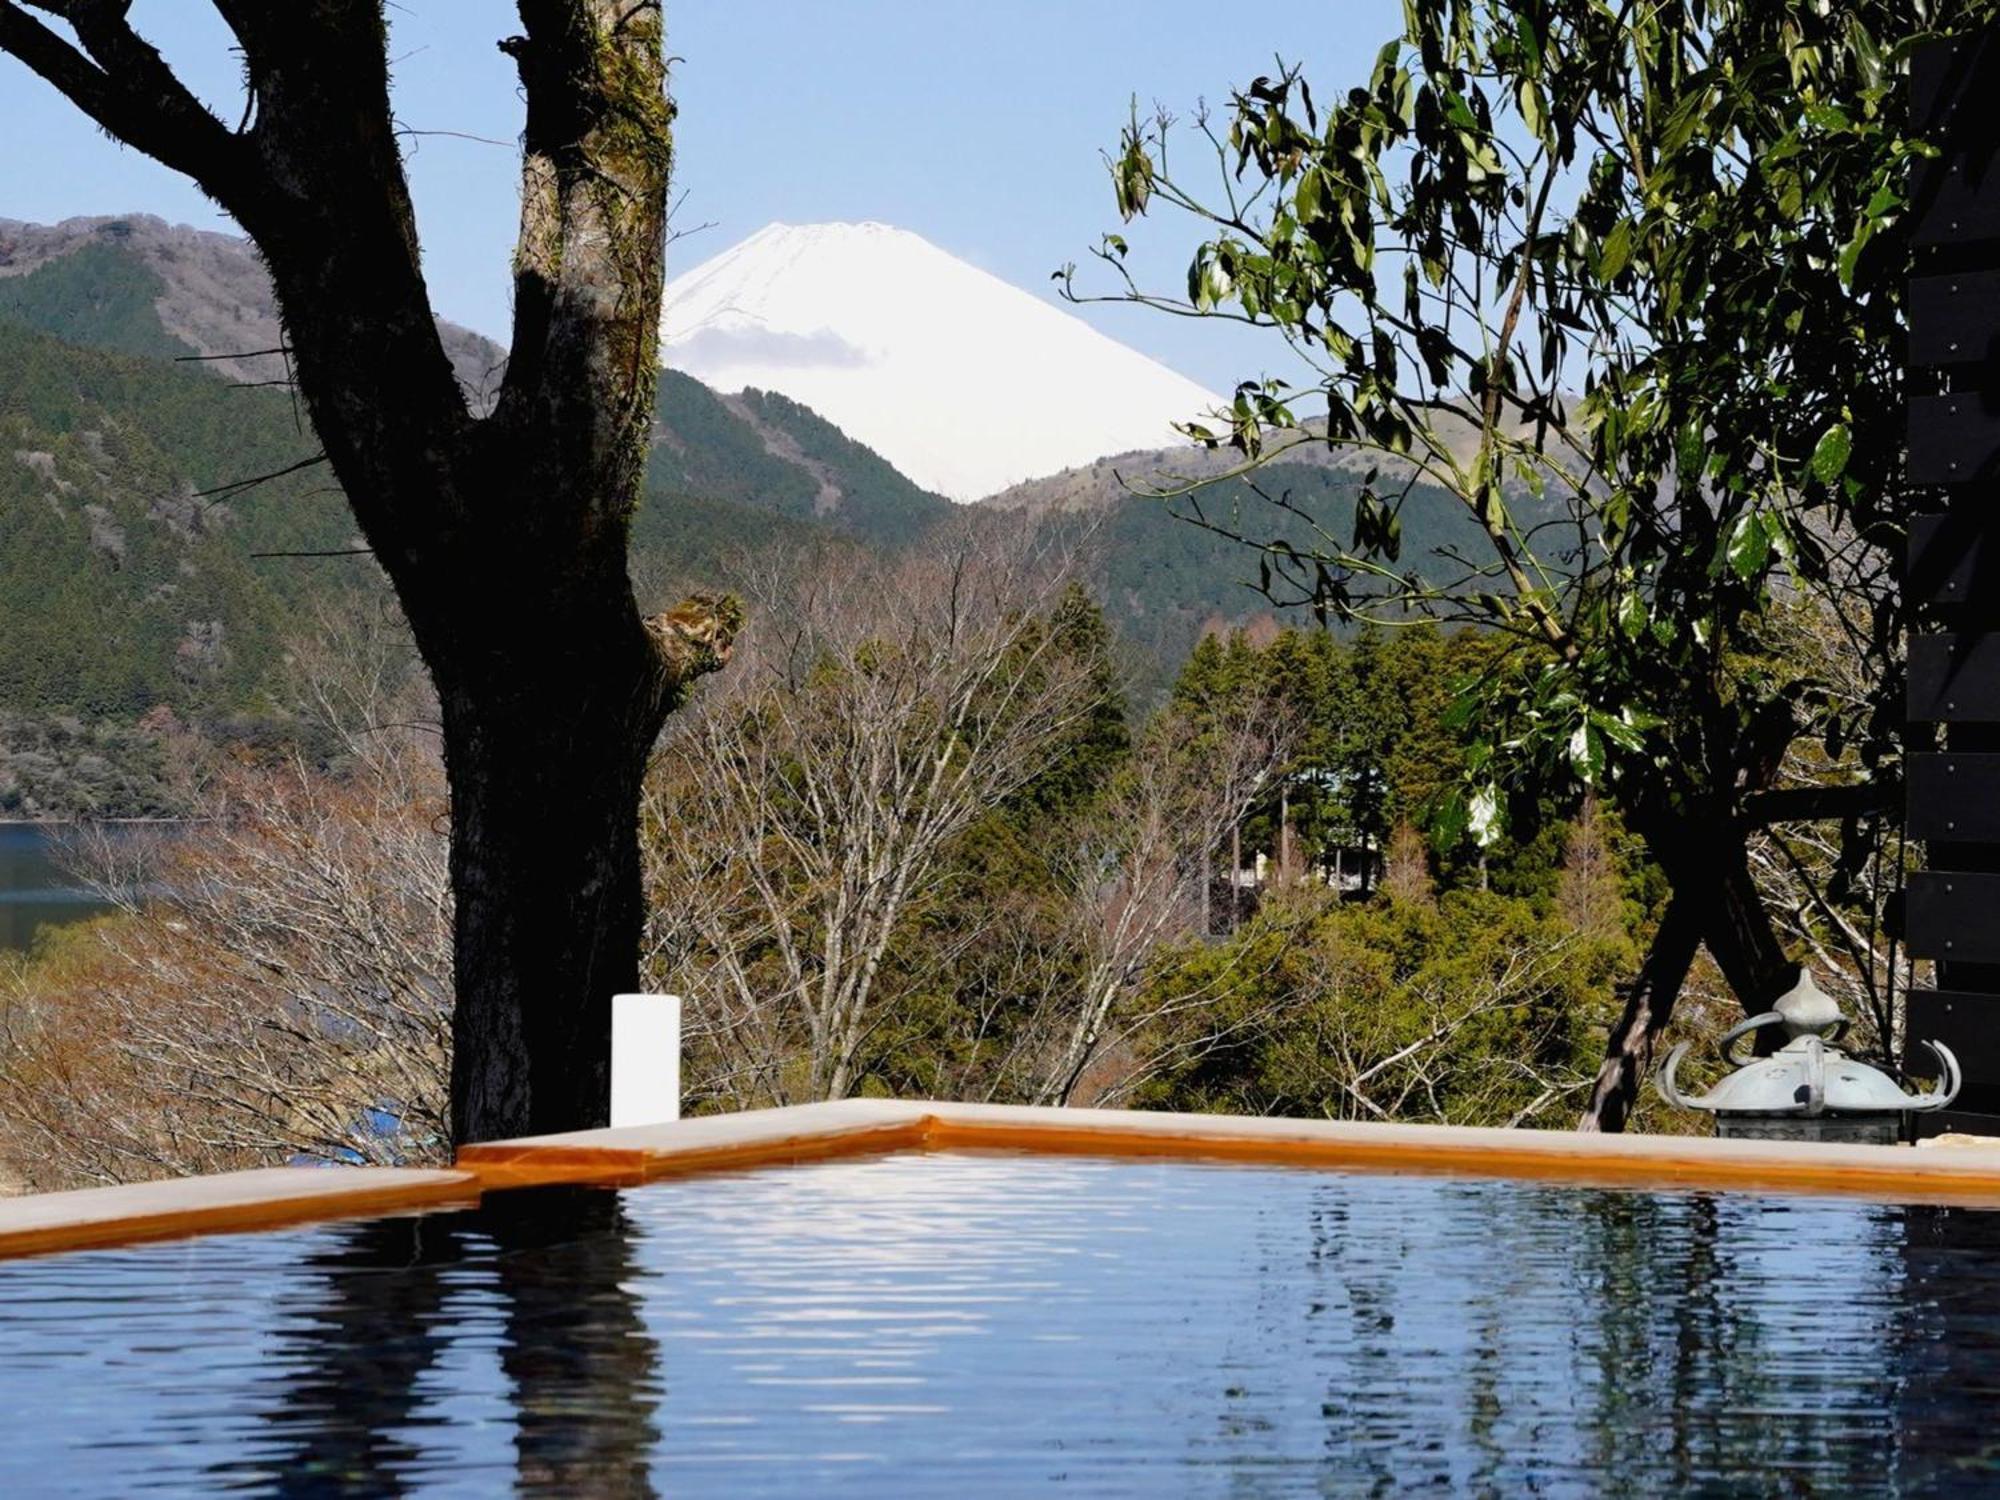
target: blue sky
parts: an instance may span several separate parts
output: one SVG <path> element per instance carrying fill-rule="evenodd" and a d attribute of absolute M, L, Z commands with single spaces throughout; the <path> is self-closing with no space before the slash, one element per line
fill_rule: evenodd
<path fill-rule="evenodd" d="M 1015 284 L 1042 292 L 1056 266 L 1077 259 L 1116 221 L 1100 151 L 1114 145 L 1131 97 L 1186 115 L 1271 67 L 1275 54 L 1304 61 L 1321 93 L 1364 80 L 1376 48 L 1400 27 L 1401 0 L 1357 0 L 1257 11 L 1177 0 L 669 0 L 668 23 L 680 112 L 677 178 L 682 225 L 715 224 L 675 245 L 670 272 L 686 269 L 774 220 L 880 219 L 914 231 Z M 232 227 L 186 181 L 108 140 L 16 62 L 0 58 L 0 217 L 46 222 L 72 215 L 142 211 L 205 227 Z M 411 168 L 434 303 L 442 314 L 504 340 L 515 199 L 512 146 L 413 134 Z M 512 7 L 498 0 L 398 0 L 390 6 L 398 117 L 405 127 L 514 141 L 520 108 L 510 64 L 493 43 L 517 28 Z M 1090 313 L 1105 331 L 1218 389 L 1281 361 L 1279 350 L 1240 331 L 1116 307 Z M 135 0 L 133 18 L 197 91 L 227 112 L 241 103 L 230 39 L 205 0 Z M 1166 220 L 1135 239 L 1135 252 L 1158 285 L 1176 285 L 1195 237 L 1191 224 Z"/>

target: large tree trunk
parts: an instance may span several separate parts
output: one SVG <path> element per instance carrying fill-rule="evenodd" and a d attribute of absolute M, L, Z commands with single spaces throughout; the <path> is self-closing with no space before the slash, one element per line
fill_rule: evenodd
<path fill-rule="evenodd" d="M 0 0 L 0 42 L 117 138 L 195 179 L 256 241 L 273 276 L 300 393 L 368 545 L 391 579 L 440 693 L 453 801 L 456 985 L 453 1119 L 457 1141 L 602 1124 L 607 1113 L 609 996 L 634 984 L 639 924 L 636 830 L 639 775 L 658 728 L 693 676 L 719 666 L 741 615 L 732 601 L 701 598 L 642 623 L 624 569 L 652 413 L 672 136 L 661 8 L 644 0 L 517 0 L 523 33 L 498 44 L 517 63 L 525 106 L 512 346 L 494 410 L 476 415 L 458 387 L 435 328 L 390 98 L 383 0 L 213 0 L 241 47 L 251 107 L 233 129 L 188 92 L 115 1 L 60 6 L 82 48 Z"/>
<path fill-rule="evenodd" d="M 452 875 L 456 902 L 453 1133 L 460 1142 L 608 1124 L 610 998 L 638 988 L 637 956 L 642 910 L 636 811 L 641 777 L 664 711 L 643 635 L 625 654 L 637 660 L 587 662 L 570 650 L 534 655 L 526 647 L 506 654 L 521 669 L 515 682 L 446 687 L 441 695 L 452 802 Z M 603 635 L 576 630 L 558 635 L 563 644 L 589 650 Z"/>

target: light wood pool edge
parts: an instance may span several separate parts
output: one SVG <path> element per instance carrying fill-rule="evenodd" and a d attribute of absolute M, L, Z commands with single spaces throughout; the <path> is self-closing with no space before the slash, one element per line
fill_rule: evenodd
<path fill-rule="evenodd" d="M 478 1144 L 462 1149 L 453 1169 L 279 1169 L 0 1200 L 0 1258 L 474 1204 L 485 1192 L 565 1183 L 617 1187 L 666 1178 L 915 1150 L 991 1150 L 1114 1157 L 1166 1158 L 1661 1190 L 1800 1193 L 1888 1202 L 2000 1209 L 2000 1142 L 1960 1150 L 1833 1146 L 1688 1137 L 1586 1136 L 1564 1131 L 1515 1131 L 918 1102 L 846 1101 L 693 1119 L 665 1125 Z M 298 1173 L 276 1191 L 270 1178 Z"/>
<path fill-rule="evenodd" d="M 2000 1209 L 2000 1143 L 1961 1150 L 1716 1140 L 1709 1137 L 1586 1135 L 1565 1131 L 1505 1130 L 919 1102 L 864 1101 L 873 1118 L 867 1125 L 682 1147 L 673 1138 L 688 1123 L 467 1147 L 458 1162 L 492 1188 L 555 1181 L 627 1184 L 665 1177 L 900 1150 L 994 1150 L 1124 1157 L 1171 1157 L 1330 1169 L 1351 1169 L 1672 1190 L 1772 1191 Z M 791 1111 L 775 1110 L 708 1119 L 708 1124 L 778 1118 Z M 831 1112 L 840 1104 L 802 1107 Z"/>
<path fill-rule="evenodd" d="M 277 1168 L 0 1199 L 0 1259 L 117 1246 L 215 1233 L 263 1231 L 306 1224 L 477 1205 L 482 1190 L 476 1174 L 447 1169 Z M 295 1180 L 279 1185 L 276 1174 L 298 1174 Z M 362 1180 L 342 1180 L 365 1170 Z"/>

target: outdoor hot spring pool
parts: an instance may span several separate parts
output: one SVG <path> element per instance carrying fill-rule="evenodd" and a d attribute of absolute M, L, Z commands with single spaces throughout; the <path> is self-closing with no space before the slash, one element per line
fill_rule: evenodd
<path fill-rule="evenodd" d="M 1162 1161 L 942 1153 L 893 1155 L 677 1180 L 626 1190 L 545 1188 L 490 1195 L 483 1208 L 0 1262 L 0 1494 L 114 1495 L 242 1489 L 304 1494 L 452 1493 L 1011 1496 L 1042 1488 L 1121 1495 L 1399 1494 L 1428 1486 L 1473 1493 L 1986 1493 L 2000 1464 L 2000 1214 L 1795 1197 L 1639 1192 Z"/>

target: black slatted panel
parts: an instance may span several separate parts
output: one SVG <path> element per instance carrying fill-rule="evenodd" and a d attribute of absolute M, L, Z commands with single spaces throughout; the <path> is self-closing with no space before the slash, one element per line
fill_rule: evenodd
<path fill-rule="evenodd" d="M 2000 393 L 1967 392 L 1912 398 L 1909 403 L 1908 430 L 1908 476 L 1912 482 L 1926 486 L 2000 481 Z"/>
<path fill-rule="evenodd" d="M 1951 246 L 2000 238 L 2000 161 L 1991 149 L 1983 146 L 1954 153 L 1927 165 L 1918 194 L 1919 206 L 1912 235 L 1917 246 Z"/>
<path fill-rule="evenodd" d="M 1939 1041 L 1949 1048 L 1967 1076 L 1983 1080 L 2000 1079 L 2000 995 L 1969 992 L 1915 990 L 1907 996 L 1907 1031 L 1910 1038 Z M 1932 1078 L 1938 1076 L 1938 1064 L 1933 1054 L 1920 1045 L 1911 1047 L 1905 1061 L 1905 1071 L 1913 1077 Z"/>
<path fill-rule="evenodd" d="M 1913 367 L 1939 367 L 1971 364 L 2000 356 L 2000 271 L 1973 271 L 1912 278 L 1909 288 L 1909 361 Z"/>
<path fill-rule="evenodd" d="M 1948 1132 L 1989 1136 L 2000 1135 L 2000 1091 L 1967 1083 L 1957 1101 L 1963 1108 L 1917 1114 L 1913 1119 L 1914 1133 L 1920 1139 Z"/>
<path fill-rule="evenodd" d="M 1906 596 L 1912 604 L 1957 606 L 1968 604 L 1984 596 L 2000 598 L 2000 542 L 1988 546 L 1989 523 L 1986 508 L 1974 505 L 1947 512 L 1915 516 L 1911 522 L 1904 578 Z"/>
<path fill-rule="evenodd" d="M 1912 188 L 1913 239 L 1919 247 L 1957 245 L 2000 237 L 2000 159 L 2000 120 L 1995 119 L 1994 101 L 2000 88 L 2000 42 L 1988 36 L 1956 39 L 1921 49 L 1912 57 L 1911 90 L 1912 128 L 1926 133 L 1941 152 L 1936 159 L 1918 163 Z"/>
<path fill-rule="evenodd" d="M 2000 29 L 1988 34 L 1928 44 L 1911 55 L 1911 120 L 1939 154 L 1913 169 L 1910 218 L 1917 256 L 1910 288 L 1908 475 L 1915 484 L 1937 488 L 1936 513 L 1917 518 L 1911 526 L 1904 578 L 1905 600 L 1919 612 L 1909 651 L 1907 715 L 1916 730 L 1906 768 L 1909 834 L 1921 843 L 1928 868 L 1908 878 L 1901 923 L 1910 957 L 1934 963 L 1936 987 L 1906 997 L 1903 1056 L 1906 1069 L 1926 1077 L 1934 1066 L 1923 1039 L 1941 1040 L 1955 1052 L 1965 1075 L 1963 1091 L 1948 1116 L 1920 1116 L 1922 1132 L 1953 1129 L 2000 1136 L 2000 751 L 2000 421 Z"/>
<path fill-rule="evenodd" d="M 1974 113 L 1991 106 L 1992 89 L 2000 86 L 2000 39 L 1987 35 L 1957 38 L 1919 48 L 1910 58 L 1910 128 L 1940 141 L 1964 130 L 1962 102 L 1970 99 Z"/>

